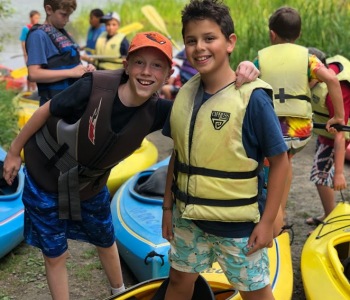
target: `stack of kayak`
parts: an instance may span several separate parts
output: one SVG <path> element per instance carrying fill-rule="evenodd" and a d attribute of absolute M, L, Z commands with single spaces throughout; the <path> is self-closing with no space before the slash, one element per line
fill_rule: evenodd
<path fill-rule="evenodd" d="M 111 208 L 116 239 L 120 255 L 138 280 L 142 282 L 138 287 L 154 295 L 155 285 L 159 287 L 159 281 L 156 285 L 151 279 L 168 277 L 169 272 L 168 251 L 170 247 L 168 241 L 162 238 L 161 226 L 162 214 L 162 207 L 165 185 L 167 168 L 169 157 L 148 169 L 138 173 L 123 184 L 113 197 L 111 204 Z M 293 280 L 293 275 L 289 237 L 289 233 L 284 233 L 274 239 L 274 246 L 268 250 L 270 262 L 270 279 L 275 299 L 286 300 L 292 298 Z M 214 290 L 225 290 L 231 287 L 218 264 L 214 263 L 212 267 L 201 274 Z M 240 293 L 236 293 L 229 298 L 236 300 L 241 299 Z M 134 289 L 133 296 L 137 299 L 153 299 L 134 296 L 137 294 Z M 129 299 L 117 297 L 116 299 Z"/>
<path fill-rule="evenodd" d="M 24 184 L 24 174 L 22 168 L 21 168 L 12 186 L 8 186 L 0 174 L 0 247 L 0 258 L 4 256 L 19 244 L 23 239 L 24 217 L 24 207 L 22 201 L 22 196 Z M 0 171 L 2 175 L 3 162 L 6 156 L 6 152 L 0 147 Z"/>
<path fill-rule="evenodd" d="M 27 82 L 26 76 L 22 76 L 18 78 L 17 77 L 13 77 L 11 74 L 13 70 L 3 65 L 0 65 L 0 82 L 4 82 L 5 84 L 5 88 L 8 90 L 22 91 L 25 87 Z"/>
<path fill-rule="evenodd" d="M 350 299 L 350 206 L 349 202 L 344 201 L 337 204 L 334 210 L 327 217 L 311 234 L 304 245 L 301 256 L 301 271 L 306 299 L 311 300 L 327 299 L 338 300 Z"/>

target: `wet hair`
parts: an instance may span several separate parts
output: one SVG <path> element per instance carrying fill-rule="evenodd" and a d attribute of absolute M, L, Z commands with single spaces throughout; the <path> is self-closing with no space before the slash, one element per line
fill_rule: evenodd
<path fill-rule="evenodd" d="M 287 6 L 283 6 L 278 9 L 270 16 L 269 21 L 269 29 L 274 31 L 279 37 L 289 42 L 294 41 L 300 36 L 301 30 L 301 18 L 297 10 Z"/>
<path fill-rule="evenodd" d="M 231 16 L 229 7 L 224 4 L 221 0 L 191 0 L 189 4 L 186 5 L 182 11 L 182 35 L 184 39 L 185 30 L 188 23 L 192 21 L 205 20 L 209 19 L 213 21 L 219 25 L 224 36 L 228 39 L 230 35 L 234 33 L 234 23 Z"/>
<path fill-rule="evenodd" d="M 97 8 L 90 11 L 90 16 L 94 16 L 98 18 L 100 18 L 104 16 L 104 13 L 101 9 Z"/>
<path fill-rule="evenodd" d="M 309 53 L 310 54 L 315 55 L 326 67 L 327 65 L 326 60 L 327 56 L 324 52 L 316 48 L 312 47 L 308 47 Z"/>
<path fill-rule="evenodd" d="M 31 10 L 29 14 L 30 19 L 31 18 L 36 15 L 40 15 L 39 11 L 35 10 Z"/>
<path fill-rule="evenodd" d="M 46 5 L 50 5 L 53 11 L 55 11 L 59 9 L 61 9 L 67 12 L 71 13 L 76 10 L 77 6 L 77 4 L 76 0 L 44 0 L 44 9 Z"/>

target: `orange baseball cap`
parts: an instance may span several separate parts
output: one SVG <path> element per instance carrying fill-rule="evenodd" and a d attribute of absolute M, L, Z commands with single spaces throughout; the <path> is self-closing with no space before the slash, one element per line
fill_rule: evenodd
<path fill-rule="evenodd" d="M 143 32 L 135 35 L 130 44 L 129 50 L 128 51 L 128 55 L 133 52 L 142 48 L 150 47 L 155 48 L 161 51 L 166 56 L 169 61 L 170 65 L 172 65 L 172 50 L 173 52 L 171 41 L 167 38 L 161 34 L 157 32 Z"/>

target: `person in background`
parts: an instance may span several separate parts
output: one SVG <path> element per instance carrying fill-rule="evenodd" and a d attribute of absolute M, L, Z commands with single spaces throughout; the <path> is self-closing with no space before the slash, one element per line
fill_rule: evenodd
<path fill-rule="evenodd" d="M 174 72 L 170 78 L 168 83 L 163 86 L 161 90 L 161 94 L 168 99 L 175 99 L 176 96 L 181 86 L 187 82 L 191 77 L 197 73 L 197 71 L 190 64 L 186 57 L 185 49 L 176 54 L 176 59 L 181 60 L 181 63 L 179 64 L 174 60 L 173 66 Z"/>
<path fill-rule="evenodd" d="M 29 30 L 31 29 L 33 25 L 38 24 L 40 20 L 40 15 L 39 11 L 35 10 L 31 10 L 29 14 L 30 23 L 23 27 L 21 31 L 20 37 L 19 39 L 21 43 L 21 46 L 24 58 L 25 64 L 27 64 L 28 57 L 26 49 L 26 41 Z M 35 82 L 31 82 L 27 79 L 27 90 L 30 91 L 34 91 L 38 88 L 37 87 Z"/>
<path fill-rule="evenodd" d="M 256 299 L 267 300 L 274 299 L 271 288 L 269 276 L 269 261 L 266 248 L 272 246 L 274 221 L 279 207 L 283 191 L 284 175 L 288 167 L 287 150 L 272 103 L 272 89 L 268 84 L 258 79 L 244 85 L 236 90 L 236 75 L 230 65 L 230 57 L 235 47 L 237 38 L 234 32 L 234 24 L 228 7 L 218 0 L 191 0 L 182 11 L 182 32 L 187 58 L 191 65 L 199 72 L 180 88 L 173 105 L 170 117 L 170 125 L 163 128 L 163 134 L 172 138 L 174 142 L 174 150 L 170 159 L 163 205 L 162 236 L 170 242 L 169 260 L 171 265 L 169 281 L 165 296 L 166 300 L 191 300 L 195 282 L 201 272 L 211 267 L 214 260 L 219 263 L 230 284 L 239 291 L 243 299 L 248 300 Z M 268 157 L 270 168 L 266 200 L 263 192 L 263 172 L 261 171 L 264 157 Z M 264 211 L 258 210 L 261 202 L 266 203 Z"/>
<path fill-rule="evenodd" d="M 26 45 L 28 56 L 28 61 L 27 61 L 29 80 L 37 83 L 40 100 L 40 105 L 42 105 L 54 96 L 59 93 L 72 84 L 85 73 L 89 71 L 94 71 L 95 67 L 91 65 L 83 66 L 80 59 L 78 46 L 64 28 L 69 21 L 69 17 L 75 10 L 77 6 L 76 0 L 44 0 L 44 7 L 46 14 L 45 24 L 33 26 L 28 35 Z"/>
<path fill-rule="evenodd" d="M 95 54 L 95 48 L 96 42 L 98 38 L 103 31 L 104 33 L 106 29 L 105 24 L 100 22 L 100 20 L 104 15 L 103 11 L 101 9 L 97 8 L 90 11 L 89 21 L 90 25 L 87 35 L 86 46 L 81 48 L 81 50 L 85 50 L 86 54 L 90 55 L 91 54 Z"/>
<path fill-rule="evenodd" d="M 346 180 L 344 174 L 344 169 L 345 149 L 349 144 L 350 138 L 349 133 L 339 132 L 334 135 L 322 129 L 313 129 L 317 136 L 316 147 L 310 179 L 315 185 L 317 189 L 323 208 L 323 214 L 306 219 L 306 224 L 315 226 L 319 225 L 330 213 L 334 209 L 336 204 L 334 191 L 338 191 L 346 188 Z M 330 72 L 336 75 L 340 82 L 343 97 L 344 115 L 344 123 L 348 124 L 350 105 L 350 63 L 348 59 L 340 55 L 326 58 L 325 53 L 318 49 L 310 47 L 308 52 L 317 56 Z M 311 101 L 313 112 L 313 120 L 317 123 L 325 123 L 330 118 L 334 117 L 334 108 L 325 82 L 311 82 L 311 87 L 312 96 Z"/>
<path fill-rule="evenodd" d="M 344 124 L 344 112 L 342 95 L 340 85 L 336 76 L 330 73 L 326 67 L 321 63 L 317 57 L 313 55 L 309 55 L 307 48 L 296 44 L 301 32 L 301 18 L 297 10 L 287 6 L 283 6 L 275 11 L 269 18 L 269 34 L 271 45 L 259 51 L 258 56 L 254 62 L 261 73 L 260 78 L 268 83 L 272 86 L 274 94 L 274 107 L 277 114 L 285 141 L 288 147 L 289 167 L 285 177 L 284 191 L 281 204 L 281 208 L 276 219 L 275 228 L 275 236 L 278 235 L 286 222 L 286 207 L 289 193 L 292 181 L 292 159 L 295 154 L 301 151 L 310 140 L 312 136 L 312 120 L 311 93 L 309 85 L 310 80 L 315 79 L 326 83 L 329 92 L 333 103 L 334 111 L 334 116 L 327 123 L 326 129 L 333 133 L 337 132 L 334 128 L 330 128 L 330 125 L 335 123 Z"/>
<path fill-rule="evenodd" d="M 98 70 L 114 70 L 119 69 L 123 67 L 123 60 L 127 55 L 129 43 L 124 33 L 118 33 L 121 21 L 119 14 L 116 12 L 111 12 L 101 18 L 100 21 L 106 24 L 106 31 L 101 34 L 97 40 L 95 50 L 95 54 L 100 57 L 96 58 L 92 58 L 87 56 L 83 56 L 83 60 L 94 64 Z"/>

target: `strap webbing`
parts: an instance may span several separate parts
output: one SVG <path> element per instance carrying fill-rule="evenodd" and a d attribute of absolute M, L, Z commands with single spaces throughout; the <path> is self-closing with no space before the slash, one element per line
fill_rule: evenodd
<path fill-rule="evenodd" d="M 65 151 L 62 151 L 62 147 L 52 138 L 46 125 L 36 135 L 36 142 L 42 151 L 49 160 L 48 166 L 55 165 L 61 172 L 61 173 L 58 179 L 58 195 L 59 217 L 61 219 L 81 220 L 81 212 L 79 190 L 79 166 L 78 162 Z"/>
<path fill-rule="evenodd" d="M 230 199 L 226 200 L 220 199 L 210 199 L 190 196 L 183 192 L 178 189 L 176 185 L 172 188 L 175 198 L 187 204 L 193 204 L 210 206 L 223 207 L 233 207 L 249 205 L 254 203 L 257 202 L 258 198 L 257 196 L 251 198 L 241 199 Z"/>

